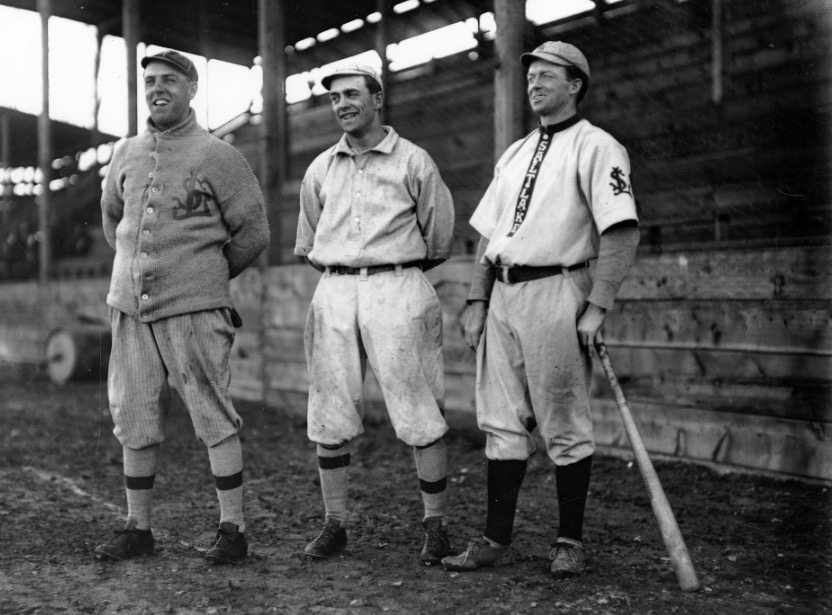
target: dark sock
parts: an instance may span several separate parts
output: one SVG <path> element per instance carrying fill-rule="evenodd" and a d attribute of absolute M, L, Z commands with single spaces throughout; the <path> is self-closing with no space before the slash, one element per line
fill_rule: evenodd
<path fill-rule="evenodd" d="M 559 508 L 559 524 L 558 537 L 570 538 L 583 543 L 582 528 L 591 472 L 592 456 L 590 456 L 570 465 L 556 467 L 557 492 Z"/>
<path fill-rule="evenodd" d="M 519 493 L 527 468 L 527 460 L 488 460 L 488 475 L 487 482 L 488 498 L 486 528 L 484 535 L 495 542 L 505 546 L 511 544 L 514 520 Z"/>

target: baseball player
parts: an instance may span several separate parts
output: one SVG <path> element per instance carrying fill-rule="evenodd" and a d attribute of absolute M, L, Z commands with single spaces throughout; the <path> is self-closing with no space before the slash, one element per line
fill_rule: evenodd
<path fill-rule="evenodd" d="M 476 406 L 479 427 L 486 433 L 488 507 L 484 535 L 470 542 L 461 554 L 442 559 L 445 569 L 465 571 L 493 564 L 509 551 L 518 496 L 529 458 L 537 449 L 531 434 L 537 426 L 556 470 L 560 528 L 550 554 L 552 574 L 558 579 L 585 571 L 582 527 L 594 446 L 589 404 L 590 347 L 635 256 L 639 235 L 627 152 L 612 136 L 578 116 L 577 108 L 588 87 L 590 71 L 586 57 L 574 46 L 561 42 L 547 42 L 520 58 L 527 70 L 527 91 L 532 110 L 540 117 L 540 127 L 508 148 L 497 164 L 493 180 L 470 220 L 481 236 L 469 298 L 470 309 L 465 326 L 466 343 L 477 352 Z M 598 259 L 591 277 L 588 262 Z"/>
<path fill-rule="evenodd" d="M 449 258 L 451 252 L 454 215 L 451 196 L 429 154 L 381 123 L 379 115 L 384 97 L 380 75 L 369 66 L 351 65 L 323 78 L 335 116 L 344 133 L 339 142 L 319 155 L 309 167 L 302 182 L 295 252 L 323 272 L 313 297 L 306 324 L 305 343 L 310 381 L 308 408 L 308 437 L 317 444 L 317 458 L 325 512 L 325 528 L 304 550 L 306 559 L 326 558 L 343 550 L 347 541 L 347 481 L 351 441 L 363 431 L 363 382 L 368 361 L 376 375 L 397 437 L 412 447 L 424 506 L 425 543 L 419 557 L 423 565 L 434 565 L 451 552 L 446 528 L 447 458 L 443 436 L 448 428 L 444 418 L 444 396 L 441 311 L 437 295 L 422 272 Z"/>
<path fill-rule="evenodd" d="M 117 531 L 114 539 L 94 549 L 97 559 L 120 560 L 153 552 L 154 541 L 151 529 L 151 495 L 165 429 L 170 379 L 186 405 L 198 437 L 207 447 L 221 512 L 217 541 L 205 556 L 210 564 L 233 564 L 247 556 L 242 490 L 242 454 L 238 433 L 242 424 L 229 395 L 230 370 L 228 361 L 236 323 L 228 283 L 254 261 L 270 241 L 263 197 L 258 182 L 240 152 L 199 126 L 190 105 L 198 86 L 198 72 L 191 61 L 173 50 L 142 58 L 146 101 L 150 114 L 145 133 L 126 140 L 114 153 L 104 183 L 101 204 L 105 237 L 116 253 L 108 297 L 112 330 L 112 348 L 108 378 L 108 393 L 115 435 L 122 445 L 128 513 L 125 529 Z"/>

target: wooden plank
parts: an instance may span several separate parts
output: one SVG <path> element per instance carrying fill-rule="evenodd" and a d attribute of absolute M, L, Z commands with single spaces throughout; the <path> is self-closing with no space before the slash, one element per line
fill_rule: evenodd
<path fill-rule="evenodd" d="M 698 301 L 660 301 L 619 301 L 607 315 L 604 327 L 605 337 L 610 343 L 625 343 L 642 342 L 658 345 L 691 344 L 704 348 L 731 348 L 740 352 L 754 347 L 767 349 L 772 352 L 832 352 L 832 324 L 830 320 L 830 302 L 825 300 L 798 301 L 790 300 Z"/>
<path fill-rule="evenodd" d="M 627 343 L 616 345 L 609 345 L 620 378 L 639 378 L 654 377 L 672 380 L 694 378 L 719 382 L 733 382 L 755 384 L 790 382 L 829 382 L 832 374 L 832 356 L 815 356 L 802 354 L 765 353 L 751 347 L 745 350 L 693 349 L 680 345 L 667 345 L 660 347 L 643 346 Z"/>
<path fill-rule="evenodd" d="M 832 423 L 832 386 L 828 383 L 779 385 L 775 382 L 768 384 L 735 383 L 704 378 L 681 378 L 669 380 L 655 376 L 628 378 L 623 385 L 628 401 L 699 408 L 731 415 L 750 415 L 828 423 Z M 595 369 L 592 388 L 594 398 L 612 399 L 606 378 L 599 369 Z"/>
<path fill-rule="evenodd" d="M 782 248 L 766 248 L 751 250 L 717 250 L 655 255 L 641 255 L 625 280 L 618 295 L 619 300 L 675 299 L 682 300 L 713 300 L 726 299 L 759 300 L 773 299 L 790 300 L 832 300 L 832 270 L 827 246 L 799 246 Z"/>
<path fill-rule="evenodd" d="M 631 410 L 647 449 L 653 453 L 776 472 L 808 477 L 832 479 L 832 434 L 830 430 L 809 422 L 760 417 L 742 416 L 730 422 L 723 413 L 687 407 L 646 404 L 628 401 Z M 593 411 L 596 441 L 598 445 L 629 450 L 629 444 L 614 402 L 601 400 L 594 404 Z"/>
<path fill-rule="evenodd" d="M 259 358 L 253 359 L 245 359 L 233 358 L 230 360 L 231 378 L 231 383 L 229 389 L 230 394 L 235 398 L 253 401 L 259 401 L 263 399 L 264 389 L 261 375 L 261 362 Z"/>

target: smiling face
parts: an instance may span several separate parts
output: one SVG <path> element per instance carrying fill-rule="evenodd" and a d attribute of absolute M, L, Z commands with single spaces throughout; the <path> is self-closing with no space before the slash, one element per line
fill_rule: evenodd
<path fill-rule="evenodd" d="M 162 62 L 150 62 L 145 69 L 144 76 L 146 102 L 154 125 L 161 130 L 165 130 L 174 126 L 182 121 L 189 114 L 190 102 L 197 92 L 197 83 L 192 80 L 169 64 Z"/>
<path fill-rule="evenodd" d="M 569 79 L 565 67 L 541 60 L 535 60 L 530 64 L 527 75 L 527 90 L 532 110 L 540 116 L 542 124 L 551 124 L 568 118 L 576 113 L 577 101 L 577 95 L 580 91 L 581 79 Z"/>
<path fill-rule="evenodd" d="M 369 90 L 365 78 L 361 76 L 343 76 L 332 79 L 329 94 L 331 103 L 338 122 L 344 132 L 359 139 L 368 134 L 380 125 L 378 111 L 383 103 L 383 93 L 372 94 Z"/>

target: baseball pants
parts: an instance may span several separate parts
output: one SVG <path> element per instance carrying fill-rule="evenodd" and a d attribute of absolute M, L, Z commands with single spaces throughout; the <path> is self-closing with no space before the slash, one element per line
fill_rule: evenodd
<path fill-rule="evenodd" d="M 144 323 L 111 307 L 112 345 L 108 377 L 108 393 L 111 413 L 115 424 L 114 433 L 122 445 L 132 449 L 140 449 L 163 442 L 165 434 L 165 420 L 169 406 L 169 377 L 184 402 L 200 440 L 210 447 L 237 433 L 242 425 L 242 420 L 235 410 L 228 389 L 230 381 L 229 354 L 235 337 L 229 309 L 208 310 L 175 316 L 148 323 Z"/>
<path fill-rule="evenodd" d="M 308 437 L 314 442 L 324 445 L 338 445 L 349 441 L 363 432 L 363 384 L 368 360 L 380 385 L 391 421 L 398 438 L 410 446 L 426 446 L 444 435 L 448 428 L 444 418 L 444 366 L 442 350 L 442 315 L 438 297 L 420 269 L 399 267 L 395 270 L 371 275 L 344 275 L 325 273 L 317 286 L 307 318 L 305 334 L 305 346 L 309 372 Z"/>
<path fill-rule="evenodd" d="M 476 405 L 479 428 L 487 434 L 486 457 L 495 460 L 525 460 L 537 450 L 531 433 L 537 424 L 551 460 L 557 465 L 568 465 L 591 455 L 594 450 L 593 430 L 589 404 L 591 361 L 588 350 L 580 348 L 577 332 L 577 319 L 584 309 L 592 284 L 588 268 L 518 284 L 495 283 L 490 300 L 486 328 L 479 345 L 477 355 Z"/>

